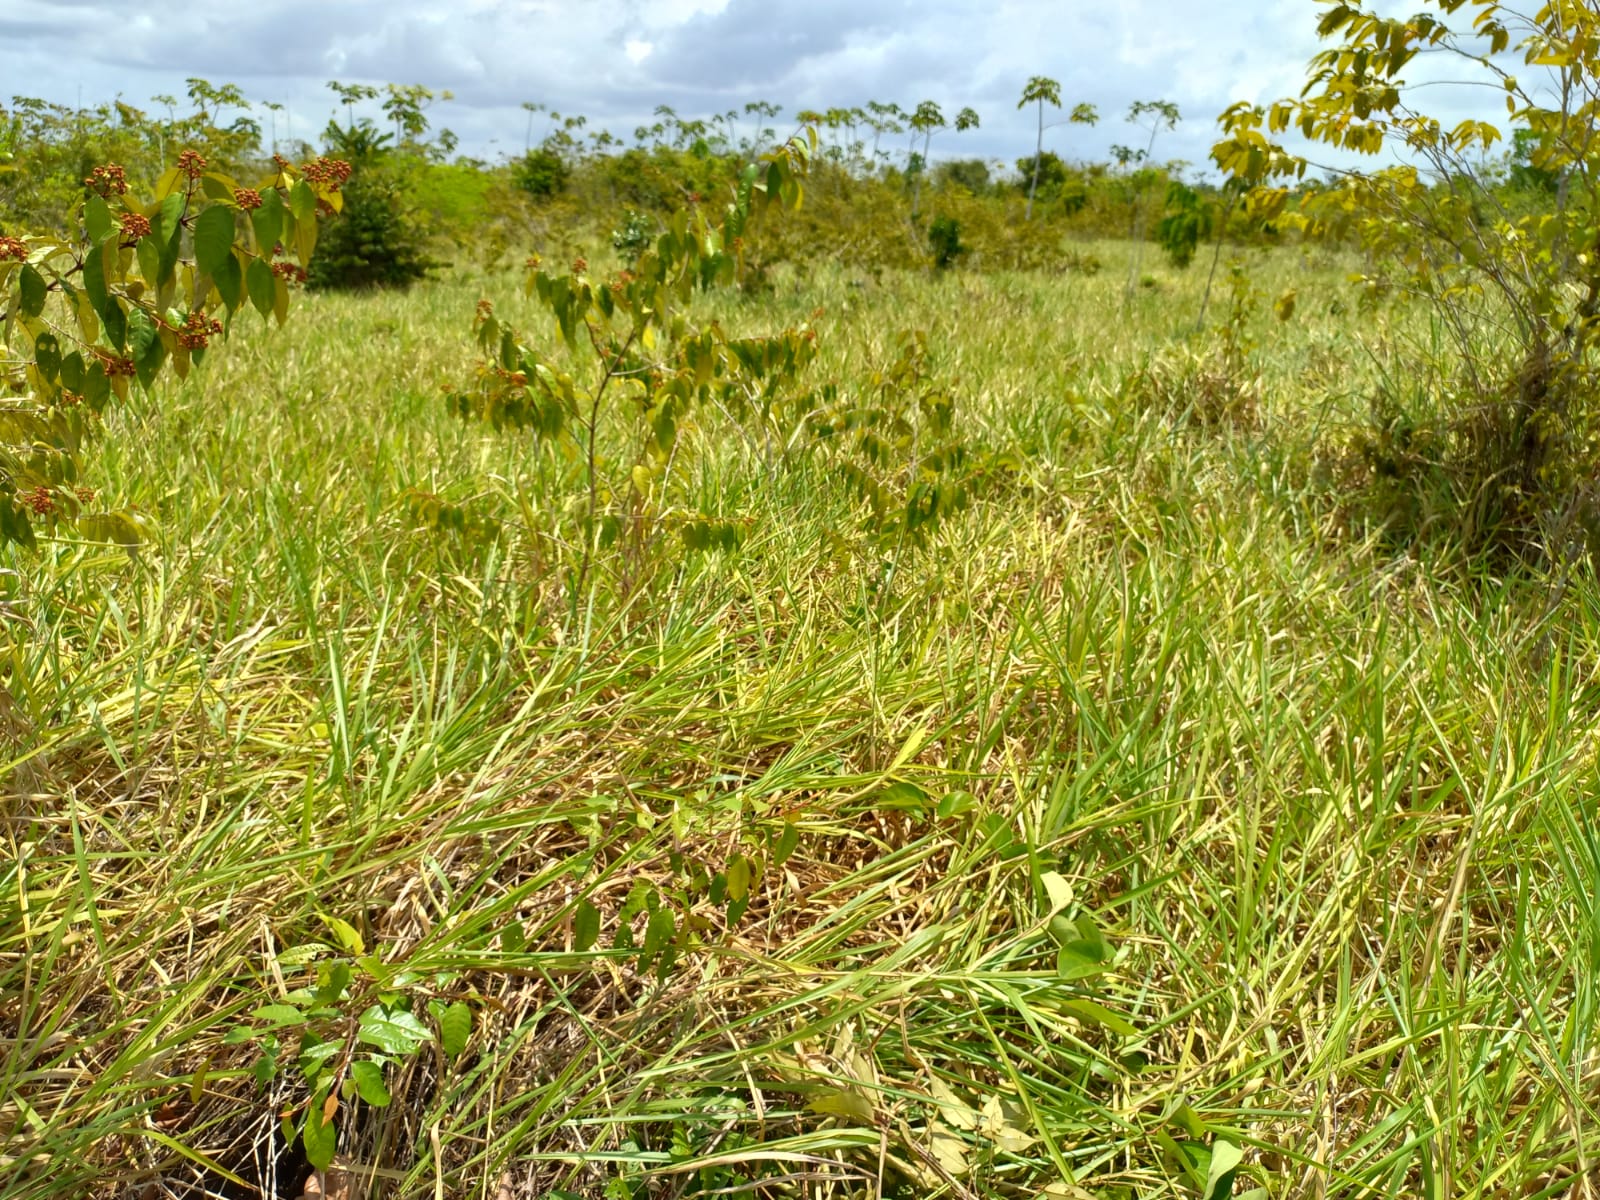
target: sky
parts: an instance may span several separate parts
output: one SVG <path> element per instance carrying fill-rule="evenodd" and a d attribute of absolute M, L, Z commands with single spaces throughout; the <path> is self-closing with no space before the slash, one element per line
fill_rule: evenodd
<path fill-rule="evenodd" d="M 0 0 L 0 105 L 16 93 L 70 105 L 120 99 L 142 108 L 157 94 L 183 95 L 188 76 L 237 85 L 252 99 L 285 105 L 284 113 L 255 112 L 263 127 L 313 140 L 337 109 L 326 81 L 420 84 L 455 97 L 430 109 L 430 118 L 459 135 L 461 152 L 490 160 L 521 152 L 529 135 L 525 102 L 538 103 L 628 138 L 663 103 L 685 117 L 706 117 L 759 99 L 782 105 L 781 133 L 800 109 L 935 99 L 949 116 L 970 105 L 981 117 L 980 129 L 936 136 L 932 157 L 980 157 L 1009 163 L 1033 151 L 1037 114 L 1016 107 L 1029 75 L 1058 79 L 1066 105 L 1093 102 L 1103 115 L 1097 128 L 1064 125 L 1046 132 L 1046 147 L 1072 159 L 1105 159 L 1112 143 L 1141 144 L 1146 136 L 1123 120 L 1136 99 L 1176 102 L 1185 119 L 1155 144 L 1154 158 L 1204 166 L 1219 112 L 1237 99 L 1263 103 L 1297 92 L 1316 41 L 1318 5 L 1309 0 L 899 0 L 292 0 L 209 0 L 162 6 L 75 0 Z M 1472 93 L 1443 89 L 1429 97 L 1444 118 L 1476 115 Z M 535 142 L 550 128 L 542 115 L 532 123 Z"/>

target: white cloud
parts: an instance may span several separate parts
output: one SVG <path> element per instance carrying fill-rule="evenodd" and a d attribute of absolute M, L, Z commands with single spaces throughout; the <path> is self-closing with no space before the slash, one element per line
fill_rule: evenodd
<path fill-rule="evenodd" d="M 463 150 L 486 156 L 520 150 L 527 135 L 523 101 L 537 101 L 625 137 L 664 102 L 685 116 L 706 116 L 762 98 L 796 110 L 892 101 L 908 107 L 930 97 L 950 111 L 971 104 L 983 117 L 980 130 L 936 139 L 934 152 L 1012 160 L 1031 151 L 1033 114 L 1015 109 L 1022 82 L 1035 73 L 1060 79 L 1065 102 L 1096 102 L 1105 118 L 1099 127 L 1054 129 L 1047 144 L 1072 157 L 1104 156 L 1108 145 L 1137 136 L 1120 119 L 1133 100 L 1160 98 L 1179 103 L 1186 120 L 1158 144 L 1157 155 L 1202 163 L 1214 134 L 1213 117 L 1236 98 L 1261 102 L 1297 91 L 1306 61 L 1315 50 L 1316 5 L 1278 0 L 1122 0 L 1112 5 L 1069 0 L 464 0 L 444 15 L 436 0 L 254 0 L 250 5 L 169 6 L 157 20 L 131 19 L 105 0 L 0 0 L 0 77 L 16 90 L 65 104 L 122 98 L 139 106 L 153 93 L 183 94 L 186 76 L 237 83 L 252 97 L 289 106 L 294 136 L 314 136 L 337 109 L 326 80 L 419 83 L 457 95 L 432 113 L 461 136 Z"/>

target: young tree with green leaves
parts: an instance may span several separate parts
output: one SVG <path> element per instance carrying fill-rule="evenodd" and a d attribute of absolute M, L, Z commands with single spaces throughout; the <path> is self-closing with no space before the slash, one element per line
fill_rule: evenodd
<path fill-rule="evenodd" d="M 1154 146 L 1160 132 L 1174 130 L 1181 119 L 1178 105 L 1167 100 L 1135 101 L 1124 118 L 1127 122 L 1149 132 L 1146 146 L 1130 154 L 1125 147 L 1113 147 L 1114 151 L 1123 151 L 1122 161 L 1126 164 L 1130 159 L 1139 162 L 1148 161 L 1153 154 Z M 1145 212 L 1145 188 L 1136 188 L 1132 208 L 1132 235 L 1133 249 L 1125 297 L 1130 297 L 1138 280 L 1142 260 Z"/>
<path fill-rule="evenodd" d="M 913 182 L 912 219 L 916 221 L 920 210 L 920 195 L 922 178 L 928 171 L 932 137 L 940 130 L 951 126 L 937 103 L 931 100 L 923 100 L 907 121 L 911 135 L 911 143 L 914 147 L 917 137 L 923 138 L 920 156 L 912 155 L 916 162 L 908 162 L 908 169 L 912 168 Z M 973 108 L 963 107 L 956 115 L 952 126 L 958 133 L 980 126 L 980 117 Z"/>
<path fill-rule="evenodd" d="M 1025 220 L 1031 220 L 1035 197 L 1040 177 L 1040 167 L 1043 160 L 1043 133 L 1061 121 L 1048 126 L 1044 122 L 1044 110 L 1046 103 L 1058 109 L 1061 105 L 1059 82 L 1045 76 L 1032 76 L 1026 83 L 1017 106 L 1019 111 L 1031 103 L 1038 104 L 1038 124 L 1036 145 L 1025 212 Z M 1098 110 L 1087 102 L 1076 105 L 1066 122 L 1091 125 L 1098 123 Z"/>
<path fill-rule="evenodd" d="M 134 382 L 148 389 L 167 366 L 183 379 L 247 305 L 281 324 L 289 312 L 292 283 L 303 281 L 318 243 L 318 217 L 339 211 L 350 169 L 346 162 L 319 157 L 297 167 L 280 158 L 253 187 L 212 169 L 202 154 L 186 149 L 160 177 L 140 187 L 118 163 L 101 164 L 83 180 L 83 197 L 67 215 L 67 233 L 0 237 L 0 384 L 13 397 L 0 403 L 0 541 L 34 546 L 38 530 L 73 526 L 80 536 L 134 547 L 147 536 L 148 520 L 137 513 L 100 504 L 84 455 L 102 412 L 113 399 L 125 401 Z"/>
<path fill-rule="evenodd" d="M 1464 544 L 1548 554 L 1574 542 L 1600 546 L 1593 482 L 1600 470 L 1600 403 L 1593 357 L 1600 324 L 1600 139 L 1595 138 L 1595 111 L 1600 99 L 1600 11 L 1591 4 L 1547 3 L 1533 10 L 1492 0 L 1446 0 L 1410 17 L 1394 17 L 1364 0 L 1340 0 L 1325 7 L 1317 32 L 1329 46 L 1311 61 L 1302 93 L 1269 105 L 1235 104 L 1222 115 L 1223 136 L 1211 153 L 1219 168 L 1246 189 L 1249 212 L 1296 228 L 1346 230 L 1368 251 L 1363 283 L 1370 297 L 1394 292 L 1423 299 L 1449 343 L 1448 355 L 1429 344 L 1412 349 L 1409 377 L 1439 380 L 1436 444 L 1446 448 L 1428 471 L 1448 480 L 1458 531 Z M 1512 212 L 1484 177 L 1482 153 L 1504 139 L 1499 125 L 1471 117 L 1449 127 L 1427 112 L 1407 70 L 1422 56 L 1453 61 L 1471 83 L 1487 84 L 1504 97 L 1510 125 L 1527 130 L 1526 164 L 1553 179 L 1556 191 L 1545 204 Z M 1274 139 L 1292 128 L 1305 141 L 1342 153 L 1394 156 L 1383 166 L 1332 169 Z M 1291 205 L 1289 184 L 1320 164 L 1337 182 Z M 1376 431 L 1363 452 L 1383 471 L 1382 431 Z"/>

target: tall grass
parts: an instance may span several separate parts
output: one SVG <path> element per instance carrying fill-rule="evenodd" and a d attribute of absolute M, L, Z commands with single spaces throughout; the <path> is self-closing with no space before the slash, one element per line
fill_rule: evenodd
<path fill-rule="evenodd" d="M 574 604 L 549 564 L 560 477 L 536 446 L 457 423 L 437 395 L 469 366 L 466 325 L 480 293 L 515 314 L 513 281 L 464 269 L 413 295 L 306 299 L 284 332 L 243 331 L 204 373 L 113 416 L 95 484 L 158 518 L 161 540 L 134 555 L 62 539 L 4 563 L 23 579 L 6 650 L 6 860 L 0 871 L 0 1195 L 300 1195 L 309 1171 L 278 1137 L 279 1112 L 304 1100 L 292 1070 L 260 1089 L 229 1029 L 300 982 L 289 948 L 329 941 L 327 917 L 348 922 L 386 965 L 469 1001 L 477 1017 L 466 1054 L 424 1053 L 389 1072 L 390 1107 L 343 1109 L 340 1170 L 320 1183 L 377 1196 L 1195 1196 L 1194 1161 L 1223 1142 L 1244 1150 L 1237 1186 L 1279 1195 L 1586 1196 L 1599 1185 L 1600 851 L 1593 782 L 1600 597 L 1591 578 L 1467 577 L 1333 533 L 1311 466 L 1315 444 L 1363 404 L 1377 320 L 1340 313 L 1341 271 L 1282 251 L 1249 264 L 1265 296 L 1297 288 L 1296 319 L 1253 316 L 1260 403 L 1251 421 L 1200 423 L 1127 384 L 1193 327 L 1202 278 L 1162 276 L 1125 304 L 1112 246 L 1103 275 L 904 277 L 881 285 L 825 271 L 758 300 L 709 299 L 723 321 L 756 331 L 823 307 L 824 370 L 849 386 L 905 326 L 926 328 L 975 444 L 1016 453 L 1018 475 L 894 561 L 893 586 L 848 494 L 817 469 L 773 474 L 738 436 L 707 422 L 691 464 L 697 494 L 749 524 L 740 550 L 687 556 L 638 590 L 601 587 Z M 614 943 L 629 892 L 767 848 L 791 825 L 799 840 L 728 928 L 708 901 L 703 940 L 661 977 Z M 499 535 L 463 540 L 410 527 L 403 497 L 413 487 L 469 504 Z M 1098 974 L 1058 958 L 1060 916 L 1103 935 L 1110 957 Z M 573 919 L 591 904 L 605 921 L 595 948 L 578 950 Z"/>

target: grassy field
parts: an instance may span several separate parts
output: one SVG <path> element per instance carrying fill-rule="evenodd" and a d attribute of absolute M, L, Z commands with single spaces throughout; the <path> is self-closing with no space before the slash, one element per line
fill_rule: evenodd
<path fill-rule="evenodd" d="M 411 1011 L 427 1037 L 336 1113 L 342 1168 L 317 1183 L 327 1194 L 422 1197 L 847 1197 L 1594 1196 L 1600 1182 L 1600 835 L 1593 784 L 1600 596 L 1588 571 L 1498 580 L 1442 569 L 1354 534 L 1322 447 L 1364 411 L 1392 326 L 1357 313 L 1340 263 L 1251 252 L 1250 374 L 1216 383 L 1188 346 L 1206 266 L 1154 277 L 1125 303 L 1126 248 L 1104 245 L 1100 275 L 854 278 L 827 270 L 763 298 L 706 300 L 730 329 L 766 331 L 820 308 L 821 373 L 850 388 L 886 356 L 898 329 L 923 328 L 972 445 L 1014 454 L 1016 476 L 887 561 L 848 490 L 815 466 L 773 473 L 737 434 L 707 419 L 686 470 L 703 502 L 747 526 L 739 550 L 687 555 L 631 590 L 605 576 L 575 604 L 547 559 L 551 517 L 571 501 L 530 438 L 465 424 L 447 413 L 439 389 L 470 370 L 469 317 L 481 294 L 532 324 L 513 279 L 463 266 L 408 296 L 307 297 L 285 330 L 250 323 L 204 371 L 114 415 L 93 483 L 159 520 L 160 541 L 137 555 L 63 540 L 10 558 L 0 965 L 0 1196 L 300 1195 L 309 1171 L 277 1130 L 307 1099 L 289 1025 L 276 1078 L 256 1082 L 261 1040 L 294 991 L 352 961 L 353 983 L 314 1018 L 349 1059 L 363 1009 Z M 403 497 L 414 487 L 463 503 L 499 534 L 465 539 L 413 528 Z M 675 914 L 673 962 L 642 961 L 656 910 Z M 1272 302 L 1292 287 L 1294 316 L 1275 320 Z"/>

